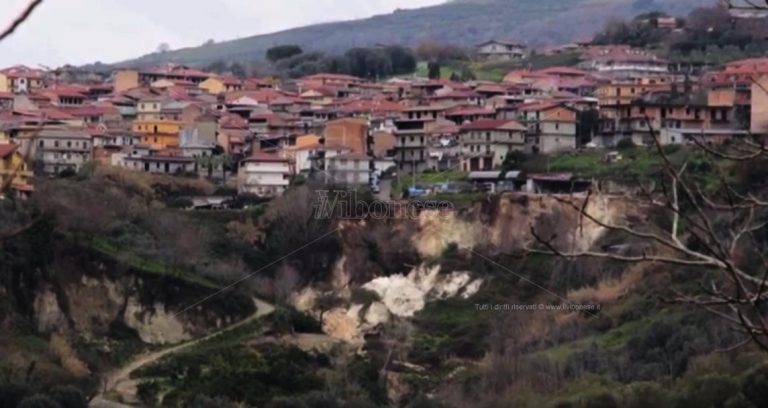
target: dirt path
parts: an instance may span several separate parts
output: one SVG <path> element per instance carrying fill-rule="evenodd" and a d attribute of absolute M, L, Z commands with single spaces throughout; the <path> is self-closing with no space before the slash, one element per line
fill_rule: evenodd
<path fill-rule="evenodd" d="M 138 402 L 135 397 L 136 393 L 137 381 L 130 378 L 131 373 L 145 366 L 153 363 L 169 355 L 175 354 L 222 334 L 238 328 L 272 313 L 275 306 L 258 299 L 253 299 L 257 309 L 255 314 L 239 322 L 207 336 L 174 346 L 158 351 L 138 356 L 127 365 L 106 375 L 105 382 L 102 393 L 96 396 L 90 403 L 91 408 L 113 408 L 130 406 L 106 400 L 106 395 L 115 392 L 122 396 L 124 401 L 130 404 L 134 404 Z"/>

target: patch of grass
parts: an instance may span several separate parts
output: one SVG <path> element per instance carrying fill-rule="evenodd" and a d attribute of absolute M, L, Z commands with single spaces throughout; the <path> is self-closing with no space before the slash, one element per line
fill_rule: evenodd
<path fill-rule="evenodd" d="M 669 309 L 663 309 L 655 311 L 648 311 L 649 315 L 643 319 L 627 322 L 612 329 L 603 334 L 583 337 L 576 341 L 566 343 L 541 351 L 540 354 L 546 356 L 551 362 L 564 363 L 571 354 L 586 350 L 590 345 L 595 344 L 600 348 L 612 352 L 617 352 L 623 349 L 634 336 L 645 331 L 654 323 L 665 319 L 682 315 L 683 312 Z"/>
<path fill-rule="evenodd" d="M 603 159 L 608 150 L 599 149 L 544 156 L 524 162 L 523 170 L 529 173 L 540 172 L 570 172 L 584 178 L 593 178 L 605 180 L 628 181 L 657 179 L 664 168 L 665 163 L 662 157 L 654 147 L 636 147 L 620 150 L 622 160 L 607 164 Z M 703 186 L 709 188 L 719 185 L 719 173 L 727 173 L 730 164 L 723 161 L 715 160 L 696 149 L 683 146 L 666 146 L 665 151 L 673 166 L 680 168 L 684 163 L 688 163 L 688 169 L 687 174 L 692 177 Z"/>
<path fill-rule="evenodd" d="M 186 273 L 181 273 L 169 270 L 163 263 L 153 259 L 144 258 L 132 253 L 123 250 L 117 245 L 105 237 L 94 237 L 90 248 L 103 255 L 116 260 L 138 271 L 149 274 L 156 275 L 170 276 L 192 284 L 211 289 L 217 289 L 222 288 L 220 284 L 208 278 L 194 274 Z"/>
<path fill-rule="evenodd" d="M 415 184 L 419 186 L 431 186 L 451 182 L 466 181 L 468 174 L 460 171 L 445 171 L 443 172 L 420 173 L 412 174 L 401 173 L 399 180 L 394 181 L 392 187 L 392 192 L 397 196 L 399 196 L 404 188 L 408 188 Z"/>
<path fill-rule="evenodd" d="M 478 62 L 471 64 L 470 68 L 479 80 L 500 82 L 509 71 L 524 69 L 542 69 L 557 66 L 574 66 L 580 62 L 580 56 L 576 53 L 566 53 L 568 54 L 548 55 L 539 55 L 535 54 L 524 60 L 482 63 Z"/>

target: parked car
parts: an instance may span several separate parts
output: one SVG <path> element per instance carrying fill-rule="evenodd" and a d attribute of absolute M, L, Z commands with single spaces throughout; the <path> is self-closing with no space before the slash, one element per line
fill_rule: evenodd
<path fill-rule="evenodd" d="M 425 188 L 421 186 L 413 186 L 409 188 L 408 189 L 408 194 L 409 198 L 419 198 L 424 196 L 428 194 L 428 190 Z"/>

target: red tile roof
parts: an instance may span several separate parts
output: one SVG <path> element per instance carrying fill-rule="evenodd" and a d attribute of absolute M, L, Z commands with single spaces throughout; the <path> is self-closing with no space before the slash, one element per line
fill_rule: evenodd
<path fill-rule="evenodd" d="M 38 79 L 43 77 L 44 71 L 38 69 L 34 69 L 23 65 L 18 65 L 11 67 L 0 70 L 0 73 L 12 78 L 21 77 Z"/>
<path fill-rule="evenodd" d="M 7 157 L 13 153 L 18 149 L 18 145 L 14 144 L 0 144 L 0 158 L 4 158 L 3 159 Z"/>
<path fill-rule="evenodd" d="M 288 160 L 281 157 L 275 154 L 257 151 L 253 153 L 250 157 L 244 159 L 243 161 L 248 162 L 288 162 Z"/>
<path fill-rule="evenodd" d="M 447 116 L 461 116 L 484 115 L 494 115 L 496 110 L 485 108 L 477 107 L 473 107 L 459 106 L 461 107 L 452 108 L 446 111 L 445 114 Z"/>
<path fill-rule="evenodd" d="M 500 119 L 502 120 L 491 119 L 493 120 L 478 120 L 462 126 L 461 131 L 486 130 L 514 130 L 525 131 L 526 127 L 513 120 Z"/>

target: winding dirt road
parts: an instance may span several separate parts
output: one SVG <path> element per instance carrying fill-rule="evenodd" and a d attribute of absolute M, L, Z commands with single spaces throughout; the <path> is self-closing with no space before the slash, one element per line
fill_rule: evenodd
<path fill-rule="evenodd" d="M 133 361 L 121 368 L 107 374 L 102 392 L 91 401 L 89 406 L 93 408 L 115 408 L 132 406 L 107 400 L 105 396 L 114 392 L 122 396 L 123 400 L 130 404 L 136 404 L 136 389 L 138 382 L 130 378 L 131 373 L 145 366 L 153 363 L 167 356 L 181 352 L 202 342 L 209 340 L 222 334 L 238 328 L 272 313 L 275 309 L 274 306 L 259 299 L 253 299 L 256 306 L 256 313 L 239 322 L 207 336 L 151 353 L 139 355 Z"/>

